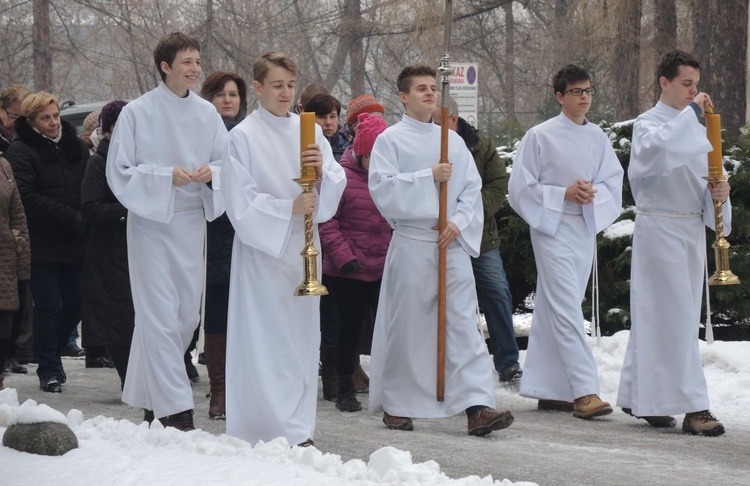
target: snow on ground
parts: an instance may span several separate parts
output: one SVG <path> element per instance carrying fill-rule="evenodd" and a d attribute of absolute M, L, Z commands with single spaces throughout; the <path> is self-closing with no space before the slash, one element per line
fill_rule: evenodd
<path fill-rule="evenodd" d="M 731 424 L 731 430 L 738 429 L 750 430 L 750 358 L 750 341 L 732 342 L 716 341 L 710 345 L 700 340 L 699 345 L 708 387 L 711 410 L 718 418 Z M 600 379 L 601 398 L 615 405 L 621 369 L 630 331 L 621 331 L 610 337 L 602 337 L 598 346 L 595 338 L 587 338 L 596 360 Z M 499 398 L 499 403 L 503 403 L 502 396 L 507 395 L 514 395 L 515 391 L 504 388 L 496 388 L 496 394 Z M 525 359 L 525 352 L 521 351 L 521 360 Z"/>
<path fill-rule="evenodd" d="M 436 461 L 413 464 L 410 453 L 387 446 L 375 451 L 367 462 L 357 459 L 343 462 L 338 455 L 321 453 L 318 449 L 291 447 L 283 438 L 255 446 L 226 435 L 215 436 L 200 430 L 184 433 L 171 428 L 165 429 L 156 421 L 150 430 L 147 425 L 100 416 L 86 419 L 80 411 L 72 410 L 66 415 L 30 400 L 19 406 L 15 389 L 0 390 L 0 434 L 9 424 L 49 420 L 68 423 L 79 439 L 79 448 L 61 457 L 36 456 L 0 447 L 0 468 L 3 485 L 27 484 L 28 471 L 34 471 L 35 484 L 75 485 L 100 483 L 104 477 L 113 485 L 221 484 L 225 486 L 243 484 L 284 485 L 454 485 L 458 486 L 489 485 L 529 485 L 533 483 L 503 481 L 474 476 L 458 479 L 445 477 Z M 750 430 L 750 342 L 717 342 L 711 345 L 701 342 L 700 347 L 708 383 L 713 413 L 731 422 L 731 430 Z M 593 338 L 589 341 L 597 361 L 601 383 L 601 397 L 614 403 L 629 332 L 623 331 L 611 337 L 603 337 L 598 346 Z M 499 404 L 517 393 L 510 388 L 496 387 Z"/>

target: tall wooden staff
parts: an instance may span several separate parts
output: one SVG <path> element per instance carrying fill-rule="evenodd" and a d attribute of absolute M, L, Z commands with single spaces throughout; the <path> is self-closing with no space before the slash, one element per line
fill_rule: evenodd
<path fill-rule="evenodd" d="M 448 150 L 449 90 L 450 80 L 453 70 L 450 66 L 450 46 L 452 15 L 452 0 L 446 0 L 445 5 L 444 28 L 444 54 L 441 59 L 438 71 L 442 78 L 441 95 L 442 120 L 441 127 L 441 138 L 440 163 L 449 163 L 448 156 Z M 440 246 L 438 257 L 438 322 L 437 355 L 437 402 L 444 402 L 445 379 L 446 321 L 446 265 L 447 249 Z M 441 182 L 439 189 L 439 233 L 443 232 L 447 224 L 447 182 Z"/>

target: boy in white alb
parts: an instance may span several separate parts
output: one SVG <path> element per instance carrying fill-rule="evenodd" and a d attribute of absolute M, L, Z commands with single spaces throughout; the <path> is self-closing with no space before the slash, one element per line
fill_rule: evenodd
<path fill-rule="evenodd" d="M 593 355 L 586 342 L 581 304 L 591 271 L 596 244 L 596 235 L 614 221 L 620 214 L 623 170 L 607 137 L 600 128 L 586 119 L 595 91 L 585 70 L 569 64 L 561 69 L 553 78 L 553 90 L 562 110 L 559 115 L 530 129 L 524 137 L 515 157 L 509 184 L 509 201 L 512 208 L 529 224 L 538 275 L 531 331 L 520 389 L 521 396 L 539 399 L 538 408 L 571 411 L 578 418 L 590 418 L 612 413 L 611 405 L 599 398 L 599 379 Z"/>
<path fill-rule="evenodd" d="M 311 445 L 315 427 L 320 334 L 319 319 L 319 296 L 294 296 L 295 289 L 303 280 L 303 260 L 300 254 L 305 245 L 304 215 L 312 212 L 315 223 L 325 222 L 335 214 L 346 183 L 343 169 L 336 161 L 320 127 L 315 125 L 316 143 L 309 145 L 303 153 L 304 164 L 315 168 L 320 184 L 315 192 L 304 194 L 294 179 L 300 177 L 300 117 L 289 112 L 294 99 L 296 67 L 290 58 L 279 52 L 268 52 L 254 63 L 254 88 L 260 100 L 260 107 L 231 131 L 223 162 L 222 185 L 228 215 L 236 231 L 233 250 L 230 283 L 227 341 L 226 404 L 227 433 L 253 443 L 284 437 L 292 444 Z M 316 233 L 316 248 L 320 248 Z"/>
<path fill-rule="evenodd" d="M 700 63 L 687 52 L 673 51 L 662 56 L 657 72 L 661 95 L 658 104 L 637 118 L 634 125 L 629 177 L 637 209 L 635 224 L 631 270 L 631 330 L 616 402 L 625 412 L 645 420 L 654 427 L 673 427 L 677 423 L 671 415 L 685 413 L 683 432 L 714 437 L 724 433 L 724 427 L 709 410 L 708 392 L 698 344 L 698 335 L 706 251 L 705 226 L 714 227 L 713 200 L 727 201 L 730 185 L 726 182 L 707 184 L 703 177 L 707 175 L 707 154 L 712 147 L 699 120 L 706 108 L 713 105 L 709 96 L 696 88 L 700 79 Z M 731 208 L 728 202 L 723 205 L 725 230 L 728 235 L 731 226 Z"/>
<path fill-rule="evenodd" d="M 368 184 L 375 205 L 394 229 L 386 259 L 372 345 L 369 409 L 372 413 L 384 410 L 383 422 L 390 429 L 413 430 L 413 418 L 447 417 L 463 412 L 467 414 L 469 435 L 481 436 L 507 427 L 514 421 L 511 411 L 496 411 L 491 360 L 476 325 L 477 300 L 471 258 L 478 255 L 483 227 L 481 181 L 471 154 L 457 133 L 449 131 L 449 163 L 440 164 L 441 128 L 431 120 L 438 98 L 434 69 L 424 64 L 404 67 L 398 77 L 399 96 L 407 111 L 402 120 L 378 136 L 371 152 Z M 445 386 L 444 401 L 436 401 L 438 247 L 447 248 L 447 270 Z M 437 231 L 439 182 L 448 183 L 448 224 L 442 232 Z"/>
<path fill-rule="evenodd" d="M 193 404 L 192 391 L 182 359 L 200 319 L 201 295 L 205 278 L 204 243 L 206 220 L 212 220 L 223 214 L 223 201 L 218 190 L 218 173 L 227 133 L 221 118 L 213 105 L 191 91 L 201 74 L 200 47 L 196 39 L 181 33 L 172 33 L 161 39 L 154 52 L 154 59 L 163 81 L 158 87 L 130 103 L 121 112 L 110 148 L 106 170 L 108 183 L 116 197 L 129 211 L 127 226 L 129 264 L 135 315 L 135 327 L 122 401 L 147 410 L 144 419 L 150 422 L 156 416 L 166 425 L 185 430 L 193 429 Z"/>

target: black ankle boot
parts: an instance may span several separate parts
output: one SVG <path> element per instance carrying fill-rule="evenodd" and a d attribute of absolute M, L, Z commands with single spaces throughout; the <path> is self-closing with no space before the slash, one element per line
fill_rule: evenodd
<path fill-rule="evenodd" d="M 354 379 L 353 375 L 348 375 L 342 376 L 340 375 L 337 377 L 338 381 L 338 392 L 336 400 L 336 408 L 343 412 L 353 412 L 360 411 L 362 407 L 361 403 L 357 400 L 354 385 Z"/>

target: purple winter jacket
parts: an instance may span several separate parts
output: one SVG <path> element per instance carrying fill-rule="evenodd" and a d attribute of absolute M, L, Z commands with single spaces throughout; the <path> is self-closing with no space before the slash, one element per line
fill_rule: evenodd
<path fill-rule="evenodd" d="M 375 281 L 382 278 L 386 256 L 391 237 L 392 229 L 379 212 L 371 198 L 368 187 L 368 173 L 356 160 L 351 146 L 348 146 L 339 162 L 346 172 L 347 184 L 341 199 L 338 210 L 331 220 L 319 225 L 319 234 L 323 252 L 323 273 L 328 276 L 349 278 L 364 281 Z M 356 258 L 363 268 L 346 275 L 342 275 L 341 268 Z"/>

